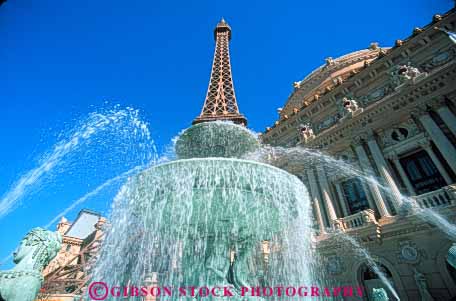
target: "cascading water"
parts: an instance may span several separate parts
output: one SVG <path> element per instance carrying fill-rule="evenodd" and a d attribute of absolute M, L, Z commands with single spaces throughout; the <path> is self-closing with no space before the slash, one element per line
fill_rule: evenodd
<path fill-rule="evenodd" d="M 298 178 L 270 165 L 235 158 L 260 147 L 256 137 L 244 127 L 224 122 L 208 122 L 196 125 L 184 131 L 176 143 L 176 152 L 180 159 L 151 167 L 130 180 L 121 190 L 114 202 L 106 237 L 92 280 L 105 282 L 109 287 L 131 284 L 139 286 L 144 285 L 151 274 L 158 275 L 158 287 L 169 287 L 173 294 L 166 297 L 173 300 L 190 298 L 191 290 L 183 292 L 177 288 L 202 287 L 231 287 L 236 300 L 267 298 L 267 293 L 260 292 L 260 298 L 255 293 L 244 289 L 254 287 L 300 286 L 304 284 L 317 284 L 314 250 L 311 244 L 312 223 L 310 206 L 306 188 Z M 215 299 L 195 292 L 195 298 Z"/>

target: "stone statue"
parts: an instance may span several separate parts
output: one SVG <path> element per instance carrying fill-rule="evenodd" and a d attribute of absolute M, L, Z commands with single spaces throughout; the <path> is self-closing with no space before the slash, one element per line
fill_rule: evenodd
<path fill-rule="evenodd" d="M 406 65 L 401 65 L 395 68 L 395 70 L 391 73 L 391 77 L 392 83 L 394 88 L 397 88 L 403 84 L 409 81 L 413 81 L 423 75 L 425 75 L 421 72 L 420 72 L 418 68 L 412 66 L 410 62 Z"/>
<path fill-rule="evenodd" d="M 331 66 L 335 64 L 335 60 L 331 57 L 327 57 L 325 60 L 326 67 L 327 66 Z"/>
<path fill-rule="evenodd" d="M 53 232 L 39 228 L 34 228 L 24 237 L 19 246 L 13 254 L 13 258 L 16 265 L 13 269 L 6 271 L 0 271 L 0 300 L 9 301 L 33 301 L 41 288 L 43 281 L 42 271 L 46 266 L 57 254 L 61 248 L 62 238 L 59 232 Z"/>
<path fill-rule="evenodd" d="M 372 299 L 374 301 L 388 301 L 389 299 L 389 298 L 384 288 L 373 288 Z"/>
<path fill-rule="evenodd" d="M 342 100 L 342 105 L 343 111 L 342 113 L 343 117 L 348 117 L 346 116 L 352 117 L 362 112 L 364 110 L 363 109 L 359 107 L 358 103 L 353 99 L 350 99 L 346 97 L 345 96 Z"/>
<path fill-rule="evenodd" d="M 421 296 L 421 300 L 424 301 L 432 301 L 434 300 L 430 293 L 429 294 L 427 282 L 425 276 L 421 273 L 415 269 L 414 270 L 414 278 L 417 286 L 419 290 L 419 292 Z"/>
<path fill-rule="evenodd" d="M 447 261 L 452 267 L 456 269 L 456 243 L 453 243 L 453 244 L 448 251 L 447 257 Z"/>
<path fill-rule="evenodd" d="M 302 123 L 299 127 L 300 138 L 302 142 L 307 143 L 307 142 L 315 137 L 313 130 L 310 124 L 309 123 L 304 125 Z"/>

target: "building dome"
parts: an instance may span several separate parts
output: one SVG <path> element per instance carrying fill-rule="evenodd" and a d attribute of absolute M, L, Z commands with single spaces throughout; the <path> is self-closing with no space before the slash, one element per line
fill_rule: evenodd
<path fill-rule="evenodd" d="M 302 80 L 294 83 L 294 90 L 289 97 L 285 105 L 280 114 L 282 116 L 291 114 L 294 110 L 308 105 L 312 102 L 319 99 L 319 96 L 329 91 L 366 66 L 373 60 L 385 53 L 390 48 L 380 48 L 377 43 L 372 43 L 369 48 L 353 52 L 334 59 L 330 57 L 326 58 L 325 63 L 313 71 Z"/>

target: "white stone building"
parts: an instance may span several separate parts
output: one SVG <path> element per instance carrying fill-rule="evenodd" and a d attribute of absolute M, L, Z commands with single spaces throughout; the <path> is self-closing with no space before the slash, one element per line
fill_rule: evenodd
<path fill-rule="evenodd" d="M 328 58 L 325 63 L 299 82 L 294 82 L 294 88 L 283 109 L 279 109 L 279 118 L 262 136 L 263 142 L 274 146 L 301 147 L 320 150 L 338 158 L 343 158 L 365 173 L 373 174 L 386 189 L 382 189 L 377 185 L 337 173 L 330 173 L 321 166 L 308 166 L 292 171 L 306 183 L 312 198 L 317 225 L 317 247 L 326 260 L 326 273 L 335 279 L 339 285 L 363 285 L 368 295 L 376 287 L 382 287 L 381 282 L 367 266 L 365 260 L 353 252 L 353 247 L 331 239 L 330 229 L 338 228 L 361 241 L 390 280 L 402 300 L 447 300 L 456 300 L 456 270 L 446 262 L 447 252 L 453 242 L 441 230 L 412 213 L 401 213 L 401 195 L 412 197 L 421 208 L 431 208 L 454 224 L 456 219 L 456 44 L 441 30 L 456 31 L 456 15 L 453 9 L 443 15 L 435 15 L 431 23 L 423 28 L 415 28 L 411 36 L 403 40 L 397 40 L 393 48 L 380 48 L 375 42 L 367 49 L 354 52 L 336 59 Z"/>

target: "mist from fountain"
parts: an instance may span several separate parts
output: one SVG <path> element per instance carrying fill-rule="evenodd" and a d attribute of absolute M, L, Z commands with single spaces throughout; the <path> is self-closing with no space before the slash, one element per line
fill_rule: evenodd
<path fill-rule="evenodd" d="M 76 174 L 85 180 L 87 176 L 93 177 L 108 178 L 120 173 L 137 165 L 144 164 L 154 159 L 156 152 L 147 124 L 140 119 L 138 111 L 129 107 L 125 108 L 117 106 L 107 108 L 102 108 L 89 114 L 88 117 L 78 122 L 72 127 L 64 131 L 59 140 L 51 149 L 40 156 L 35 167 L 22 175 L 3 195 L 0 199 L 0 219 L 10 213 L 25 199 L 34 191 L 54 185 L 63 175 Z M 100 174 L 104 164 L 109 164 L 109 175 Z M 82 173 L 87 170 L 88 175 Z"/>
<path fill-rule="evenodd" d="M 48 229 L 53 225 L 60 219 L 72 211 L 77 207 L 98 194 L 104 189 L 118 182 L 125 181 L 129 177 L 138 173 L 146 167 L 142 166 L 137 166 L 129 170 L 106 181 L 91 191 L 82 196 L 76 200 L 72 201 L 70 205 L 62 211 L 46 224 L 43 228 Z"/>

